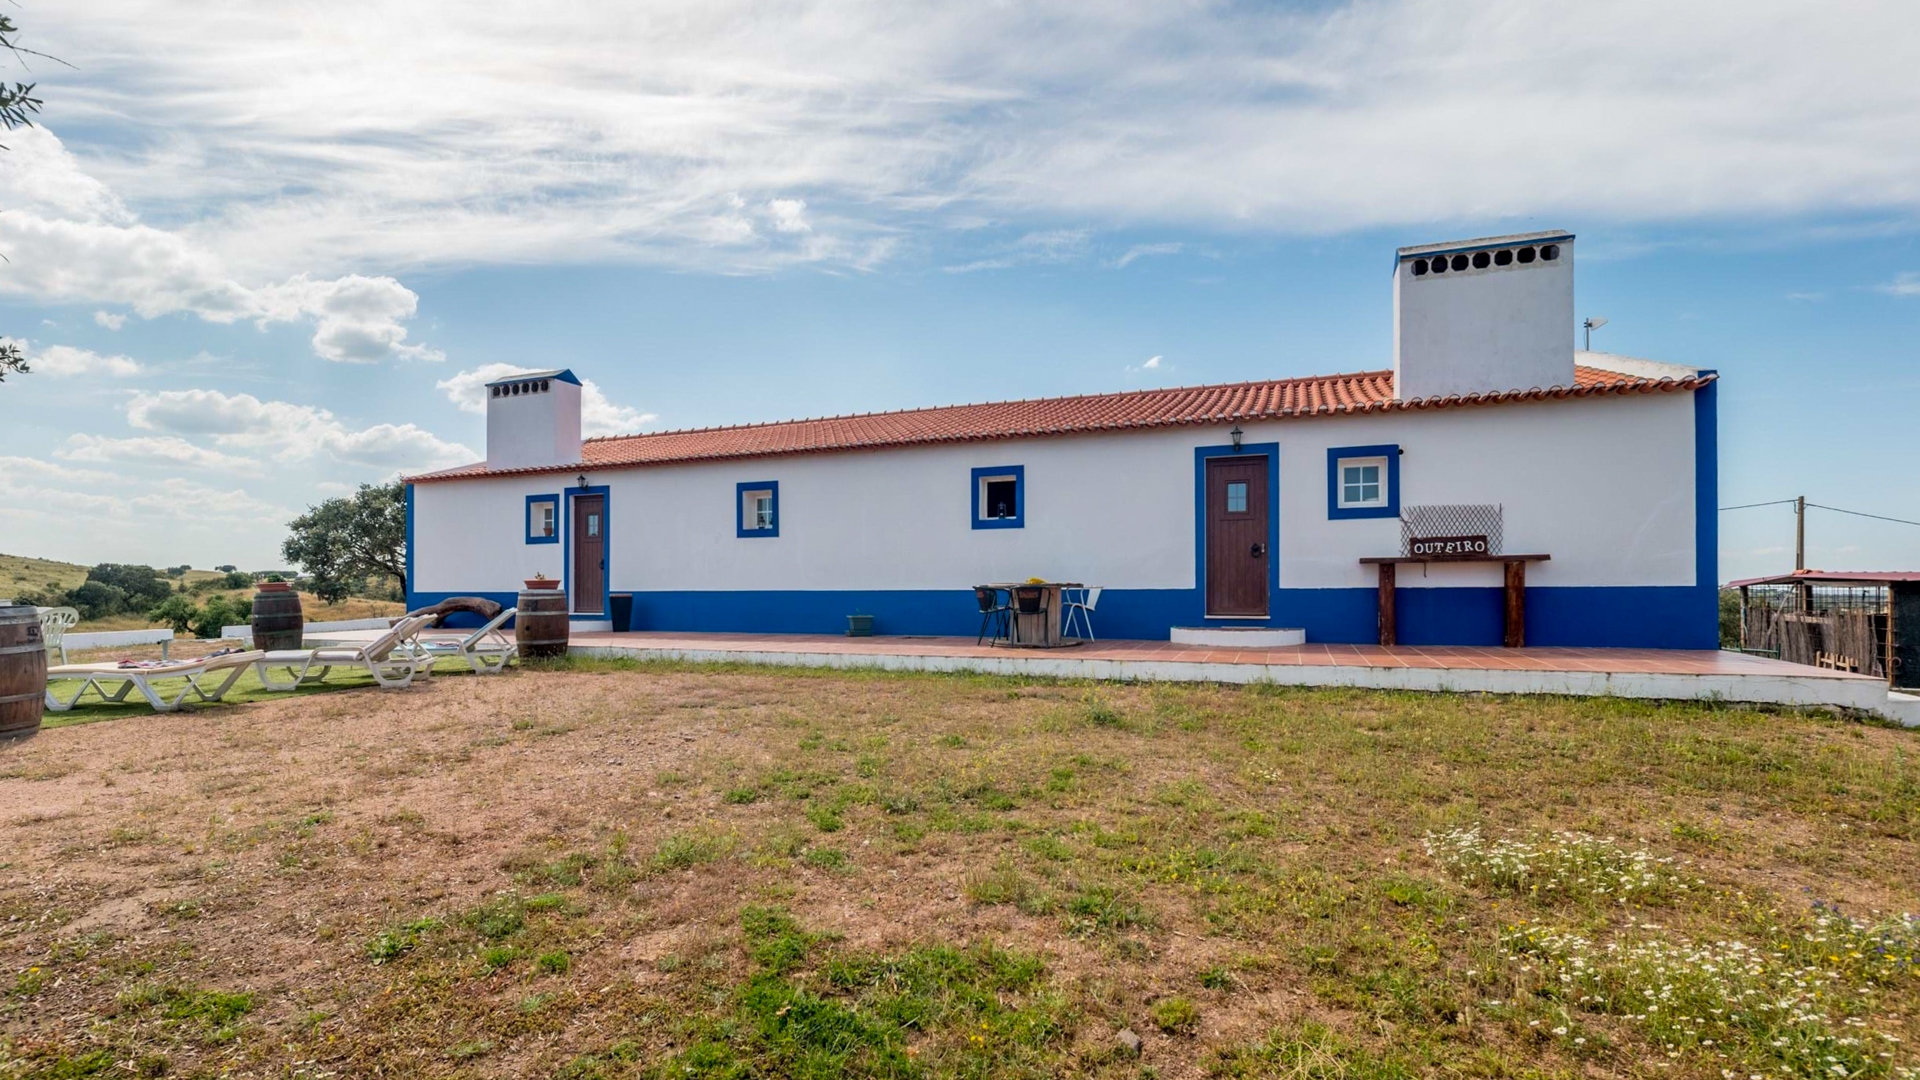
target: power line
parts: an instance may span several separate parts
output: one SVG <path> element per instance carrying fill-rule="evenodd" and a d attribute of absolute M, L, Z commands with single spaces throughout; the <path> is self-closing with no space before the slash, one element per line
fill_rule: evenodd
<path fill-rule="evenodd" d="M 1766 506 L 1794 504 L 1796 500 L 1791 498 L 1779 500 L 1719 508 L 1721 512 Z"/>
<path fill-rule="evenodd" d="M 1842 509 L 1809 502 L 1808 506 L 1849 515 L 1878 520 L 1910 525 L 1920 527 L 1920 521 L 1915 521 Z"/>

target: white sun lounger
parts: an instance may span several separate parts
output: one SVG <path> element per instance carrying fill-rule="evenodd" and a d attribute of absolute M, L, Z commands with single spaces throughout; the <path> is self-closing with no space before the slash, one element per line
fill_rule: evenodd
<path fill-rule="evenodd" d="M 415 639 L 435 618 L 431 615 L 403 617 L 378 639 L 363 646 L 339 646 L 308 650 L 279 650 L 262 654 L 255 663 L 256 672 L 263 686 L 269 690 L 286 691 L 321 682 L 333 668 L 367 672 L 380 687 L 402 688 L 410 685 L 416 674 L 431 667 L 431 662 Z M 286 678 L 275 677 L 273 670 L 285 670 Z"/>
<path fill-rule="evenodd" d="M 482 627 L 462 639 L 418 639 L 417 645 L 429 659 L 422 673 L 430 672 L 432 659 L 441 656 L 457 656 L 463 659 L 476 674 L 497 673 L 505 669 L 509 662 L 517 656 L 517 641 L 500 628 L 517 614 L 517 608 L 506 608 Z"/>
<path fill-rule="evenodd" d="M 218 702 L 247 668 L 266 654 L 255 650 L 206 658 L 171 661 L 145 667 L 122 667 L 112 663 L 62 665 L 48 668 L 45 701 L 47 709 L 61 713 L 73 709 L 91 691 L 105 704 L 123 704 L 131 692 L 137 690 L 156 712 L 172 712 L 191 699 L 207 702 Z M 56 692 L 56 684 L 79 681 L 78 689 L 63 700 Z M 154 684 L 169 679 L 185 680 L 176 691 L 164 690 Z M 109 694 L 108 686 L 118 686 Z"/>

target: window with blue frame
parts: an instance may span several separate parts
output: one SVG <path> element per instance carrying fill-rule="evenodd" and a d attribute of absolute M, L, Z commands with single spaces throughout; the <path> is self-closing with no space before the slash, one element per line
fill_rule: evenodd
<path fill-rule="evenodd" d="M 741 538 L 773 538 L 779 536 L 779 489 L 777 481 L 742 482 L 736 485 L 736 535 Z"/>
<path fill-rule="evenodd" d="M 1392 444 L 1381 445 L 1329 448 L 1328 453 L 1328 515 L 1330 519 L 1399 517 L 1399 446 Z"/>
<path fill-rule="evenodd" d="M 972 528 L 977 529 L 1024 528 L 1024 466 L 973 468 L 972 473 Z"/>
<path fill-rule="evenodd" d="M 525 543 L 530 544 L 559 543 L 558 528 L 559 495 L 529 495 L 526 499 Z"/>

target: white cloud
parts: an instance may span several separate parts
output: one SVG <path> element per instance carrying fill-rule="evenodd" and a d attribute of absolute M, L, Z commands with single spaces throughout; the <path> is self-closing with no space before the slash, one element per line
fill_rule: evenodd
<path fill-rule="evenodd" d="M 209 437 L 216 445 L 229 449 L 261 451 L 286 464 L 325 455 L 341 463 L 392 469 L 426 469 L 447 467 L 476 460 L 478 456 L 461 444 L 450 443 L 413 424 L 380 424 L 362 429 L 350 429 L 327 410 L 283 401 L 263 401 L 249 394 L 228 394 L 215 390 L 195 389 L 136 394 L 127 404 L 128 423 L 139 429 Z"/>
<path fill-rule="evenodd" d="M 164 478 L 140 484 L 131 496 L 79 489 L 121 483 L 125 478 L 120 474 L 72 468 L 32 458 L 0 457 L 0 501 L 22 518 L 59 521 L 79 514 L 101 526 L 113 522 L 132 524 L 137 517 L 159 518 L 198 524 L 209 520 L 279 524 L 293 516 L 285 508 L 258 498 L 239 488 L 215 488 L 178 478 Z"/>
<path fill-rule="evenodd" d="M 1124 268 L 1141 257 L 1170 255 L 1179 253 L 1185 246 L 1182 242 L 1165 242 L 1160 243 L 1133 245 L 1114 262 L 1115 268 Z"/>
<path fill-rule="evenodd" d="M 945 268 L 950 274 L 1005 269 L 1023 265 L 1064 263 L 1079 258 L 1088 248 L 1089 234 L 1085 229 L 1057 229 L 1025 233 L 1010 244 L 1001 246 L 997 253 L 989 257 Z"/>
<path fill-rule="evenodd" d="M 119 478 L 116 474 L 92 469 L 70 467 L 39 459 L 20 456 L 0 456 L 0 477 L 22 480 L 33 480 L 64 484 L 90 484 L 110 483 Z"/>
<path fill-rule="evenodd" d="M 63 345 L 56 345 L 35 349 L 30 343 L 0 338 L 0 342 L 9 342 L 20 345 L 33 372 L 56 378 L 69 378 L 83 376 L 126 377 L 140 374 L 143 367 L 131 358 L 121 355 L 104 355 L 85 349 Z"/>
<path fill-rule="evenodd" d="M 767 208 L 777 231 L 787 233 L 799 233 L 812 231 L 811 226 L 805 219 L 806 201 L 798 199 L 773 199 L 768 202 Z"/>
<path fill-rule="evenodd" d="M 601 0 L 562 5 L 530 25 L 510 5 L 340 0 L 324 22 L 287 0 L 226 7 L 215 22 L 171 20 L 164 0 L 101 0 L 40 10 L 35 31 L 48 50 L 90 58 L 63 108 L 101 142 L 35 167 L 0 202 L 40 220 L 107 221 L 155 272 L 193 268 L 131 220 L 183 222 L 178 234 L 222 268 L 210 281 L 276 282 L 298 273 L 503 261 L 633 261 L 735 271 L 808 263 L 868 265 L 903 236 L 937 234 L 983 218 L 1016 230 L 1066 220 L 1101 228 L 1156 225 L 1305 233 L 1457 221 L 1644 221 L 1919 210 L 1920 44 L 1910 0 L 1813 5 L 1798 1 L 1369 0 L 1336 4 L 1078 4 L 1062 0 L 934 7 L 902 20 L 894 4 L 667 0 L 638 7 Z M 754 210 L 805 190 L 808 232 L 755 227 Z"/>
<path fill-rule="evenodd" d="M 393 278 L 349 274 L 333 280 L 317 280 L 304 272 L 277 283 L 249 286 L 233 278 L 224 259 L 187 234 L 140 224 L 109 192 L 81 172 L 72 154 L 50 133 L 36 127 L 16 148 L 0 178 L 0 245 L 18 271 L 0 276 L 0 292 L 58 303 L 102 302 L 124 304 L 146 319 L 184 312 L 218 324 L 250 318 L 261 326 L 310 319 L 316 324 L 312 344 L 319 356 L 337 362 L 375 362 L 389 358 L 443 360 L 439 351 L 408 342 L 404 323 L 417 311 L 417 296 Z M 95 323 L 118 331 L 127 316 L 96 311 Z M 72 187 L 72 197 L 57 197 L 62 187 Z"/>
<path fill-rule="evenodd" d="M 113 463 L 126 462 L 150 465 L 179 466 L 252 475 L 264 474 L 265 470 L 259 461 L 197 446 L 177 436 L 144 436 L 116 438 L 77 433 L 68 437 L 67 444 L 53 452 L 63 460 L 94 463 Z"/>
<path fill-rule="evenodd" d="M 1920 296 L 1920 272 L 1900 272 L 1892 281 L 1877 287 L 1877 290 L 1891 295 L 1903 297 Z"/>
<path fill-rule="evenodd" d="M 593 380 L 582 379 L 582 433 L 586 438 L 632 433 L 656 419 L 656 415 L 612 403 Z M 487 401 L 486 384 L 502 378 L 539 369 L 496 362 L 463 372 L 435 384 L 462 411 L 480 415 L 485 415 Z"/>
<path fill-rule="evenodd" d="M 1156 354 L 1136 365 L 1127 365 L 1124 372 L 1129 376 L 1148 375 L 1164 375 L 1169 374 L 1176 370 L 1176 366 L 1166 362 L 1164 356 Z"/>

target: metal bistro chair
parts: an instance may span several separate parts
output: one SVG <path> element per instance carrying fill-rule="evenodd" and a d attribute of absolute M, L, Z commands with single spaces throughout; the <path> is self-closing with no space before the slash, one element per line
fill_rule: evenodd
<path fill-rule="evenodd" d="M 979 609 L 982 615 L 981 629 L 976 641 L 977 645 L 987 640 L 989 630 L 993 630 L 992 641 L 1010 640 L 1011 628 L 1010 617 L 1011 607 L 999 601 L 1000 590 L 988 586 L 976 586 L 974 590 Z"/>
<path fill-rule="evenodd" d="M 1088 641 L 1096 640 L 1091 625 L 1091 616 L 1096 608 L 1104 587 L 1086 587 L 1074 590 L 1063 590 L 1063 604 L 1064 612 L 1062 637 L 1072 637 L 1076 615 L 1084 632 L 1081 639 Z"/>
<path fill-rule="evenodd" d="M 1018 616 L 1043 616 L 1047 616 L 1047 590 L 1036 586 L 1017 586 L 1011 589 L 1011 604 L 1015 618 L 1009 643 L 1016 643 L 1019 629 Z"/>

